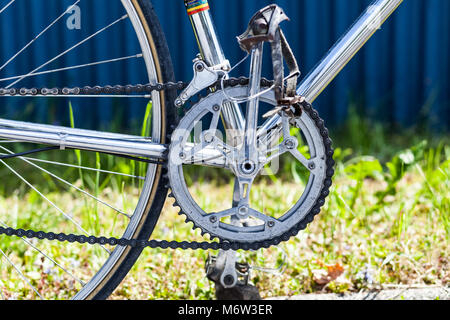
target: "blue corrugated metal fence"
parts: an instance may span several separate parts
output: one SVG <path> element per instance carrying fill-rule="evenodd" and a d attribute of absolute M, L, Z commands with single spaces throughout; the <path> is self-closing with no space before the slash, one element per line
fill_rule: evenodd
<path fill-rule="evenodd" d="M 420 123 L 426 123 L 441 130 L 448 130 L 450 126 L 450 25 L 450 0 L 405 0 L 399 9 L 336 79 L 315 104 L 329 125 L 338 124 L 344 120 L 351 105 L 355 105 L 367 115 L 390 124 L 397 123 L 408 126 Z M 244 31 L 251 16 L 260 8 L 274 1 L 286 10 L 292 21 L 283 24 L 286 35 L 299 61 L 304 75 L 309 71 L 369 4 L 371 0 L 282 0 L 278 1 L 252 0 L 209 0 L 213 15 L 226 54 L 232 63 L 239 61 L 243 54 L 234 38 Z M 56 16 L 74 0 L 17 0 L 14 6 L 0 15 L 0 27 L 1 43 L 13 44 L 0 47 L 0 63 L 4 61 L 28 41 L 31 33 L 45 25 L 44 17 Z M 184 7 L 182 0 L 153 0 L 167 38 L 175 67 L 177 80 L 189 81 L 192 76 L 192 67 L 189 63 L 198 51 Z M 123 12 L 119 0 L 83 0 L 79 3 L 82 10 L 82 29 L 75 32 L 60 31 L 54 32 L 44 48 L 56 53 L 61 52 L 79 39 L 109 22 Z M 124 55 L 136 53 L 136 44 L 125 35 L 129 29 L 125 25 L 102 37 L 76 55 L 69 55 L 63 59 L 62 64 L 79 63 L 81 57 L 109 57 L 108 52 L 119 52 Z M 61 75 L 68 83 L 104 84 L 111 83 L 120 78 L 120 72 L 128 73 L 130 80 L 139 79 L 140 66 L 125 66 L 121 69 L 102 67 L 86 69 Z M 140 107 L 136 101 L 123 111 L 118 107 L 105 112 L 107 102 L 102 102 L 97 108 L 89 110 L 89 116 L 79 110 L 79 117 L 88 126 L 93 126 L 117 117 L 138 116 Z M 18 74 L 38 66 L 49 57 L 42 53 L 42 43 L 40 49 L 31 49 L 31 55 L 21 57 L 19 67 L 0 71 L 0 77 Z M 36 114 L 42 117 L 48 115 L 48 110 L 42 101 Z M 43 76 L 41 81 L 46 85 L 51 77 Z M 265 73 L 270 76 L 270 66 L 266 65 Z M 0 8 L 9 1 L 0 0 Z M 17 101 L 8 104 L 17 106 Z M 53 112 L 60 113 L 55 106 Z M 246 72 L 245 67 L 238 72 Z"/>

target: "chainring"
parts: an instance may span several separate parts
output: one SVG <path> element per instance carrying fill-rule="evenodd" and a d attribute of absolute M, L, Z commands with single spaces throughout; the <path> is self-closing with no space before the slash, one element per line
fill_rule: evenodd
<path fill-rule="evenodd" d="M 322 120 L 310 104 L 304 102 L 300 105 L 304 111 L 300 117 L 291 120 L 302 132 L 311 150 L 311 159 L 314 159 L 309 180 L 301 197 L 290 210 L 278 218 L 267 217 L 262 219 L 263 224 L 247 226 L 223 221 L 223 215 L 214 212 L 210 213 L 204 211 L 191 195 L 184 177 L 183 166 L 189 164 L 194 159 L 186 156 L 187 141 L 196 123 L 210 113 L 214 114 L 220 111 L 217 107 L 228 101 L 229 97 L 237 98 L 246 96 L 248 86 L 242 85 L 236 85 L 224 89 L 211 93 L 194 104 L 180 121 L 172 136 L 172 141 L 169 148 L 168 175 L 171 192 L 169 196 L 175 198 L 174 206 L 180 207 L 179 214 L 186 216 L 186 222 L 192 222 L 195 230 L 200 228 L 202 235 L 207 234 L 213 239 L 217 238 L 222 242 L 239 243 L 249 245 L 259 243 L 262 248 L 288 240 L 306 227 L 320 211 L 328 195 L 334 173 L 334 166 L 332 142 Z M 274 105 L 276 102 L 273 91 L 269 91 L 260 97 L 261 101 Z M 222 150 L 223 159 L 224 166 L 228 162 L 226 157 L 227 144 L 222 141 L 214 147 Z M 234 211 L 231 209 L 227 211 L 231 217 Z M 261 212 L 256 215 L 261 218 Z"/>

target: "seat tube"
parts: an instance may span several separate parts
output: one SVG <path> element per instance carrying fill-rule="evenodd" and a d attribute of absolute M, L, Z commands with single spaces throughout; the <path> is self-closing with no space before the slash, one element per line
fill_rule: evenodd
<path fill-rule="evenodd" d="M 201 55 L 204 61 L 210 66 L 220 65 L 227 61 L 221 45 L 211 16 L 209 4 L 207 0 L 184 0 L 185 5 L 197 40 Z M 222 119 L 227 135 L 227 143 L 234 145 L 239 144 L 244 130 L 245 124 L 244 118 L 241 110 L 239 104 L 230 102 L 222 105 Z"/>

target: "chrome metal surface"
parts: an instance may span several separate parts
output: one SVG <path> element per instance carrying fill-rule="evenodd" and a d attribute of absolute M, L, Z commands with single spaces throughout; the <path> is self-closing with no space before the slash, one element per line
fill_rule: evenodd
<path fill-rule="evenodd" d="M 372 36 L 398 7 L 404 0 L 377 0 L 372 3 L 346 33 L 329 51 L 326 55 L 301 82 L 297 90 L 297 94 L 303 96 L 309 103 L 313 103 L 322 92 Z M 261 131 L 261 135 L 279 126 L 281 118 L 278 114 L 265 122 Z"/>
<path fill-rule="evenodd" d="M 24 130 L 19 124 L 14 127 L 13 121 L 9 121 L 10 125 L 8 127 L 0 126 L 0 138 L 11 139 L 27 142 L 58 146 L 62 149 L 66 148 L 107 153 L 143 157 L 149 157 L 157 159 L 164 159 L 164 154 L 168 149 L 162 145 L 143 140 L 138 137 L 134 139 L 125 135 L 122 138 L 118 133 L 112 137 L 103 137 L 96 131 L 92 131 L 84 130 L 82 135 L 80 135 L 80 130 L 69 128 L 58 127 L 57 131 L 53 130 L 45 131 L 44 128 L 37 126 L 35 130 L 32 129 L 32 124 L 28 124 L 28 129 Z"/>
<path fill-rule="evenodd" d="M 211 66 L 223 64 L 227 60 L 225 56 L 221 45 L 209 10 L 207 10 L 191 15 L 190 17 L 194 32 L 195 33 L 201 54 L 206 63 Z M 235 146 L 242 142 L 238 138 L 245 128 L 242 111 L 237 103 L 232 103 L 228 102 L 223 105 L 221 114 L 223 123 L 228 137 L 227 141 Z"/>
<path fill-rule="evenodd" d="M 233 288 L 238 282 L 238 275 L 236 270 L 236 266 L 237 258 L 236 252 L 232 251 L 221 251 L 218 256 L 217 260 L 219 269 L 224 268 L 220 278 L 221 285 L 225 288 Z"/>
<path fill-rule="evenodd" d="M 164 160 L 167 149 L 164 145 L 153 143 L 150 138 L 128 135 L 71 128 L 47 125 L 0 119 L 0 139 L 8 139 L 14 136 L 14 141 L 19 142 L 38 143 L 58 146 L 62 148 L 70 148 L 90 151 L 114 153 L 118 154 L 134 156 L 141 156 Z M 191 164 L 198 165 L 225 168 L 229 167 L 223 154 L 212 148 L 207 147 L 197 153 L 193 159 Z M 189 143 L 186 146 L 186 152 L 190 152 L 194 145 Z"/>
<path fill-rule="evenodd" d="M 220 76 L 225 76 L 225 72 L 219 67 L 223 65 L 211 67 L 208 66 L 205 62 L 200 59 L 196 59 L 193 66 L 194 76 L 188 87 L 183 90 L 179 96 L 175 101 L 175 105 L 178 107 L 182 107 L 190 98 L 204 89 L 207 88 L 217 82 Z M 228 64 L 225 61 L 224 65 Z"/>
<path fill-rule="evenodd" d="M 94 135 L 98 137 L 114 139 L 124 139 L 129 140 L 140 141 L 144 140 L 148 141 L 152 138 L 146 137 L 140 137 L 138 136 L 113 133 L 102 131 L 96 131 L 74 128 L 68 128 L 60 126 L 51 125 L 34 123 L 3 119 L 0 118 L 0 127 L 13 128 L 21 129 L 30 131 L 30 130 L 47 132 L 52 133 L 59 133 L 68 129 L 74 135 L 86 136 L 90 136 Z"/>
<path fill-rule="evenodd" d="M 130 37 L 136 36 L 135 40 L 140 42 L 140 48 L 146 65 L 148 78 L 143 81 L 153 84 L 159 82 L 157 68 L 158 62 L 154 55 L 144 26 L 136 9 L 134 0 L 120 0 L 127 13 L 109 25 L 101 29 L 27 74 L 21 75 L 13 84 L 35 74 L 45 66 L 58 59 L 102 32 L 108 29 L 120 21 L 130 21 L 134 29 L 129 29 Z M 102 283 L 108 279 L 115 271 L 119 263 L 126 258 L 128 251 L 126 247 L 119 246 L 112 252 L 106 250 L 107 255 L 100 269 L 90 271 L 94 275 L 76 294 L 72 299 L 83 299 L 92 298 L 102 287 Z M 16 137 L 22 136 L 23 140 L 18 138 L 12 140 L 31 141 L 38 134 L 47 134 L 54 139 L 56 146 L 65 147 L 70 143 L 69 137 L 57 127 L 35 124 L 14 123 L 2 118 L 0 128 L 7 136 L 13 132 Z M 139 144 L 160 142 L 163 134 L 162 97 L 159 93 L 153 93 L 152 98 L 153 107 L 151 141 L 130 136 L 96 132 L 94 137 L 101 142 L 123 139 L 127 144 L 126 150 L 135 148 L 127 143 L 137 144 L 135 149 L 139 149 Z M 149 197 L 156 187 L 155 181 L 157 165 L 149 165 L 139 200 L 126 228 L 123 230 L 122 236 L 129 239 L 134 238 L 148 212 Z M 6 163 L 2 162 L 4 166 L 38 194 L 56 210 L 69 220 L 73 219 L 53 203 L 32 184 Z M 84 137 L 88 136 L 84 130 L 74 129 L 70 133 L 77 137 Z M 10 59 L 7 63 L 11 62 L 35 40 L 33 40 Z M 37 38 L 56 23 L 57 18 L 40 33 Z M 62 178 L 57 180 L 68 185 Z M 108 152 L 115 152 L 113 146 Z M 34 129 L 34 137 L 30 136 Z M 41 141 L 46 145 L 49 141 Z M 51 176 L 56 179 L 56 174 Z M 24 158 L 19 158 L 24 162 Z M 44 171 L 39 166 L 39 170 Z M 25 136 L 30 135 L 29 139 Z M 99 260 L 103 258 L 98 256 Z"/>
<path fill-rule="evenodd" d="M 404 0 L 376 0 L 366 10 L 351 28 L 347 32 L 332 48 L 317 66 L 306 77 L 301 83 L 297 91 L 297 93 L 305 97 L 308 102 L 312 103 L 363 46 L 381 26 L 386 20 L 397 8 Z"/>
<path fill-rule="evenodd" d="M 190 17 L 191 21 L 198 43 L 203 58 L 210 66 L 222 64 L 226 59 L 222 47 L 218 38 L 216 30 L 209 10 L 207 10 L 191 15 Z"/>
<path fill-rule="evenodd" d="M 131 0 L 121 0 L 122 3 L 131 21 L 139 41 L 147 68 L 147 72 L 150 83 L 158 83 L 158 74 L 156 68 L 157 65 L 154 59 L 146 33 L 134 6 Z M 108 260 L 94 277 L 89 282 L 74 298 L 75 300 L 88 299 L 95 291 L 95 290 L 113 271 L 118 261 L 120 261 L 127 252 L 127 248 L 119 245 L 112 253 Z M 146 208 L 148 200 L 144 197 L 149 196 L 153 189 L 157 166 L 155 165 L 149 165 L 144 186 L 139 201 L 132 218 L 123 236 L 130 239 L 134 237 Z M 153 107 L 152 138 L 152 142 L 157 143 L 161 142 L 162 124 L 162 109 Z M 153 93 L 152 98 L 153 105 L 161 106 L 162 98 L 159 93 Z"/>
<path fill-rule="evenodd" d="M 254 158 L 258 153 L 256 149 L 257 145 L 257 129 L 259 105 L 259 98 L 257 97 L 247 102 L 245 134 L 243 150 L 244 152 L 243 157 L 247 160 L 251 160 L 255 161 Z M 256 96 L 260 91 L 261 74 L 262 70 L 263 48 L 263 42 L 261 42 L 252 49 L 252 55 L 250 69 L 250 81 L 248 91 L 248 97 Z"/>
<path fill-rule="evenodd" d="M 248 197 L 247 190 L 242 194 L 242 184 L 249 184 L 249 180 L 237 169 L 240 165 L 239 158 L 239 148 L 227 145 L 222 141 L 214 143 L 206 143 L 205 139 L 201 139 L 191 149 L 193 154 L 209 146 L 215 149 L 218 153 L 222 152 L 229 169 L 239 180 L 239 188 L 240 197 L 233 193 L 233 207 L 219 212 L 205 212 L 195 200 L 190 193 L 186 183 L 183 168 L 189 162 L 185 161 L 187 153 L 188 143 L 196 124 L 216 113 L 214 105 L 223 105 L 229 97 L 242 99 L 251 91 L 248 86 L 236 86 L 212 93 L 192 107 L 181 120 L 173 135 L 169 153 L 168 172 L 172 193 L 181 209 L 181 214 L 187 215 L 187 221 L 192 221 L 195 227 L 212 236 L 231 241 L 248 242 L 263 241 L 281 235 L 306 216 L 320 196 L 326 174 L 325 151 L 324 142 L 319 129 L 312 118 L 305 112 L 300 118 L 295 120 L 295 126 L 302 131 L 305 141 L 309 148 L 310 159 L 306 159 L 296 148 L 296 144 L 289 133 L 289 122 L 284 121 L 285 130 L 283 132 L 289 143 L 278 146 L 280 150 L 276 156 L 289 152 L 309 171 L 309 180 L 300 199 L 295 203 L 291 209 L 278 218 L 274 218 L 250 207 L 246 201 Z M 258 152 L 259 156 L 256 166 L 257 170 L 266 164 L 268 160 L 276 150 L 263 150 Z M 255 225 L 240 225 L 223 221 L 227 217 L 255 220 Z M 260 96 L 261 102 L 277 105 L 273 90 Z M 309 163 L 314 163 L 314 170 L 308 167 Z M 208 131 L 217 128 L 217 123 L 214 124 Z"/>

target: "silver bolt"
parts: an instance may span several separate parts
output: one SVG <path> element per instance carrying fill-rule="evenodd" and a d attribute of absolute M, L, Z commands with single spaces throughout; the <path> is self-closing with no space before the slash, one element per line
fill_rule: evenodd
<path fill-rule="evenodd" d="M 214 140 L 214 135 L 213 135 L 210 133 L 206 133 L 204 136 L 204 141 L 207 143 L 212 143 Z"/>
<path fill-rule="evenodd" d="M 216 112 L 220 111 L 220 106 L 218 105 L 214 105 L 212 109 L 214 109 L 212 110 Z"/>
<path fill-rule="evenodd" d="M 316 167 L 316 166 L 314 162 L 310 162 L 308 165 L 308 167 L 310 170 L 314 170 Z"/>
<path fill-rule="evenodd" d="M 254 164 L 250 161 L 245 161 L 247 162 L 242 163 L 241 167 L 241 171 L 245 174 L 250 174 L 254 172 L 256 168 Z"/>
<path fill-rule="evenodd" d="M 248 208 L 245 206 L 241 206 L 243 207 L 240 207 L 238 211 L 240 215 L 244 216 L 245 215 L 248 213 Z"/>
<path fill-rule="evenodd" d="M 293 140 L 291 139 L 287 140 L 286 139 L 285 144 L 286 148 L 290 149 L 294 149 L 295 148 L 295 144 Z"/>
<path fill-rule="evenodd" d="M 175 103 L 175 106 L 179 108 L 180 107 L 182 107 L 183 103 L 180 99 L 176 99 L 174 105 Z"/>
<path fill-rule="evenodd" d="M 211 216 L 210 219 L 211 224 L 212 223 L 216 223 L 218 220 L 216 216 Z"/>
<path fill-rule="evenodd" d="M 204 69 L 204 65 L 201 63 L 197 63 L 195 67 L 197 72 L 202 72 Z"/>
<path fill-rule="evenodd" d="M 273 221 L 268 221 L 267 223 L 268 227 L 272 228 L 273 227 L 275 226 L 275 222 Z"/>

